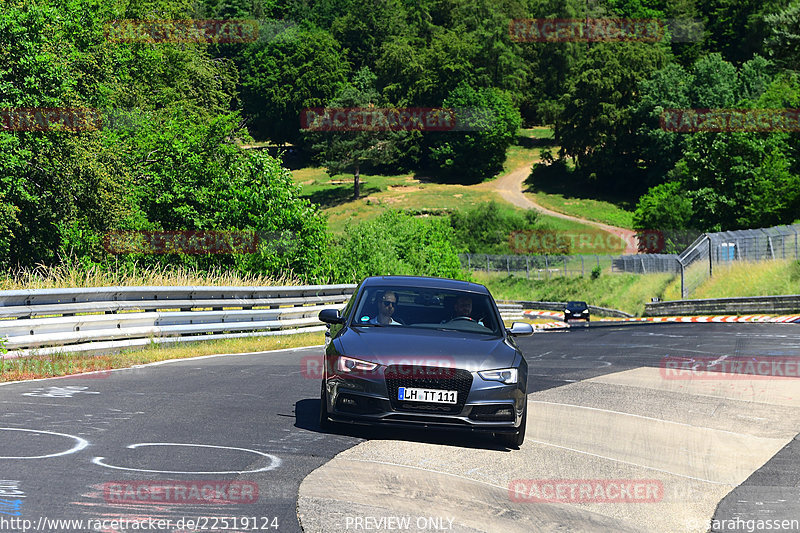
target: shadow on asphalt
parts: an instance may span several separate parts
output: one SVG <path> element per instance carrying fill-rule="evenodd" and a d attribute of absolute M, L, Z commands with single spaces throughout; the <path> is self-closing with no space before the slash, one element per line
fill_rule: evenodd
<path fill-rule="evenodd" d="M 498 442 L 489 434 L 457 430 L 448 430 L 425 428 L 404 427 L 400 428 L 390 427 L 380 427 L 343 423 L 336 423 L 330 431 L 321 430 L 319 426 L 319 398 L 299 400 L 295 405 L 296 427 L 315 432 L 352 437 L 368 440 L 390 440 L 409 441 L 465 448 L 483 449 L 501 451 L 511 451 L 517 448 L 508 448 Z"/>

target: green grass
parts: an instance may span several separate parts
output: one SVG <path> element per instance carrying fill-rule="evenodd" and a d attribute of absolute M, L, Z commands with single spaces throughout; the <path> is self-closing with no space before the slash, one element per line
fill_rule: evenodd
<path fill-rule="evenodd" d="M 539 160 L 539 149 L 516 145 L 513 145 L 507 150 L 506 159 L 503 165 L 503 170 L 498 176 L 502 176 L 511 172 L 526 164 L 529 171 L 533 164 L 532 163 Z"/>
<path fill-rule="evenodd" d="M 350 222 L 356 223 L 365 220 L 375 218 L 388 209 L 398 209 L 424 213 L 437 214 L 472 206 L 493 200 L 504 203 L 496 193 L 485 187 L 435 183 L 418 179 L 411 175 L 389 176 L 362 175 L 361 197 L 357 200 L 353 200 L 352 176 L 339 175 L 332 178 L 307 179 L 302 182 L 302 195 L 321 205 L 328 218 L 330 231 L 335 234 L 342 232 L 346 224 Z M 294 178 L 299 181 L 297 171 Z M 347 183 L 335 183 L 341 180 Z"/>
<path fill-rule="evenodd" d="M 728 266 L 715 266 L 713 277 L 707 279 L 688 295 L 690 299 L 759 296 L 769 296 L 793 294 L 800 294 L 800 262 L 788 260 L 773 260 L 758 262 L 735 262 Z M 664 300 L 677 300 L 681 298 L 680 289 L 680 275 L 664 291 Z M 707 267 L 705 263 L 692 265 L 686 274 L 687 277 L 700 276 Z"/>
<path fill-rule="evenodd" d="M 388 176 L 380 175 L 361 175 L 361 198 L 353 200 L 353 176 L 346 173 L 330 178 L 322 167 L 311 167 L 292 171 L 295 182 L 300 185 L 302 196 L 321 206 L 324 213 L 328 216 L 329 228 L 333 234 L 340 234 L 346 225 L 377 217 L 387 209 L 401 209 L 426 214 L 441 214 L 470 207 L 493 200 L 510 209 L 523 211 L 507 203 L 486 182 L 474 185 L 465 185 L 437 183 L 406 174 Z M 553 135 L 552 129 L 543 127 L 520 130 L 516 144 L 509 148 L 503 174 L 533 161 L 537 158 L 541 146 L 547 146 Z M 540 227 L 558 231 L 577 232 L 598 231 L 593 226 L 539 214 Z"/>
<path fill-rule="evenodd" d="M 576 178 L 571 163 L 568 159 L 566 168 L 556 165 L 540 167 L 527 178 L 525 183 L 529 187 L 524 193 L 542 206 L 561 213 L 624 228 L 632 229 L 632 218 L 636 200 L 609 195 Z"/>
<path fill-rule="evenodd" d="M 67 258 L 61 264 L 53 266 L 40 265 L 33 269 L 23 269 L 9 270 L 0 274 L 0 290 L 35 289 L 73 287 L 151 286 L 269 286 L 300 285 L 301 281 L 286 274 L 279 278 L 257 275 L 240 275 L 234 271 L 221 268 L 202 271 L 181 266 L 165 265 L 159 266 L 106 269 L 95 265 L 87 267 Z"/>
<path fill-rule="evenodd" d="M 673 276 L 669 274 L 649 274 L 643 275 L 603 272 L 598 279 L 593 280 L 589 277 L 558 277 L 547 280 L 530 280 L 522 276 L 511 276 L 495 273 L 472 272 L 475 281 L 488 287 L 495 299 L 506 300 L 559 301 L 582 300 L 592 305 L 618 309 L 640 317 L 643 313 L 645 303 L 650 302 L 652 297 L 662 297 L 665 289 Z"/>
<path fill-rule="evenodd" d="M 85 372 L 121 368 L 160 361 L 215 354 L 256 352 L 279 349 L 319 345 L 324 344 L 324 332 L 315 332 L 290 335 L 229 339 L 182 344 L 174 346 L 153 345 L 137 350 L 130 350 L 110 355 L 96 355 L 61 353 L 46 356 L 40 355 L 6 360 L 0 359 L 0 382 L 16 381 L 68 375 Z"/>
<path fill-rule="evenodd" d="M 623 228 L 633 229 L 633 212 L 607 201 L 585 198 L 578 198 L 562 194 L 550 194 L 541 192 L 528 192 L 524 194 L 539 204 L 554 211 Z"/>

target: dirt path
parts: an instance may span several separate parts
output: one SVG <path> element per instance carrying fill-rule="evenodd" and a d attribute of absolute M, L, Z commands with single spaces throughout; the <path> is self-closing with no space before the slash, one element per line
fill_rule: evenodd
<path fill-rule="evenodd" d="M 532 164 L 538 161 L 538 159 L 518 167 L 509 173 L 495 180 L 488 182 L 481 183 L 478 187 L 494 190 L 505 200 L 518 207 L 526 209 L 534 209 L 548 215 L 589 225 L 596 227 L 620 237 L 627 243 L 625 254 L 634 254 L 638 253 L 637 239 L 633 230 L 613 226 L 596 221 L 588 220 L 557 212 L 540 205 L 523 194 L 524 181 L 529 176 Z"/>

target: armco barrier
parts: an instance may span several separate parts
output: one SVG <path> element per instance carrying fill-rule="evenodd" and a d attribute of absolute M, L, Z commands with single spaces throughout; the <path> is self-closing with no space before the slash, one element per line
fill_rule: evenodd
<path fill-rule="evenodd" d="M 5 337 L 9 357 L 51 353 L 55 351 L 104 353 L 152 343 L 177 342 L 321 331 L 326 327 L 316 318 L 320 310 L 327 307 L 342 308 L 356 285 L 312 286 L 240 287 L 188 286 L 184 287 L 115 287 L 43 289 L 0 291 L 0 338 Z"/>
<path fill-rule="evenodd" d="M 554 302 L 532 301 L 521 301 L 509 302 L 505 301 L 502 303 L 514 304 L 518 304 L 524 309 L 549 310 L 563 312 L 567 303 L 568 302 Z M 619 310 L 589 305 L 590 312 L 594 314 L 614 317 L 629 318 L 634 316 Z M 498 307 L 502 304 L 498 303 Z"/>
<path fill-rule="evenodd" d="M 785 295 L 781 296 L 741 297 L 730 298 L 683 300 L 653 303 L 645 303 L 645 316 L 677 316 L 708 314 L 752 314 L 756 313 L 771 314 L 783 314 L 800 313 L 800 295 Z"/>
<path fill-rule="evenodd" d="M 152 343 L 171 343 L 253 336 L 277 335 L 325 330 L 326 326 L 318 320 L 318 312 L 324 308 L 343 308 L 356 286 L 352 285 L 249 287 L 158 287 L 119 287 L 43 289 L 0 291 L 0 339 L 4 338 L 9 357 L 62 352 L 105 353 Z M 504 320 L 521 319 L 522 306 L 517 305 L 500 306 Z"/>

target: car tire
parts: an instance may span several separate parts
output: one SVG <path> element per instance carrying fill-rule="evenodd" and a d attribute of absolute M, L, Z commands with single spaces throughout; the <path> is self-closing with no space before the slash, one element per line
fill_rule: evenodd
<path fill-rule="evenodd" d="M 324 431 L 329 430 L 333 427 L 333 423 L 329 419 L 327 411 L 327 394 L 325 388 L 325 381 L 323 380 L 321 384 L 320 401 L 319 421 L 319 425 L 320 429 Z"/>
<path fill-rule="evenodd" d="M 500 442 L 505 446 L 510 448 L 521 446 L 524 441 L 527 419 L 527 398 L 522 418 L 519 428 L 515 433 L 505 434 L 500 434 L 499 437 Z"/>

